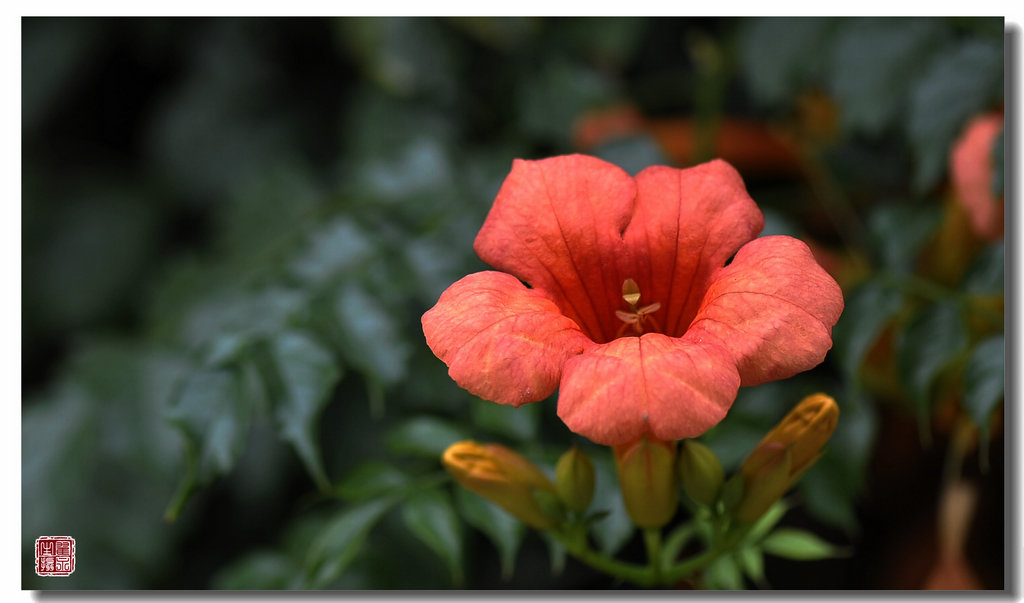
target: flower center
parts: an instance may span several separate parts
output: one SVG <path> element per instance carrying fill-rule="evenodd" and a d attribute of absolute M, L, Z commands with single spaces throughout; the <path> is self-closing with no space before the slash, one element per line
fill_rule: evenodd
<path fill-rule="evenodd" d="M 627 335 L 640 335 L 647 331 L 660 331 L 660 327 L 652 314 L 661 308 L 661 304 L 657 302 L 641 307 L 637 306 L 641 297 L 638 285 L 632 278 L 627 278 L 624 282 L 622 288 L 622 297 L 631 310 L 627 311 L 616 310 L 615 314 L 624 323 L 619 327 L 616 337 L 622 337 L 628 330 L 632 332 Z"/>

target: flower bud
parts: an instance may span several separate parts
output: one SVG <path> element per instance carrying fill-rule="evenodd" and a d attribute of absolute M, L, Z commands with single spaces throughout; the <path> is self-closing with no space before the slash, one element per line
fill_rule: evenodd
<path fill-rule="evenodd" d="M 752 463 L 748 469 L 746 461 L 742 472 L 744 484 L 743 494 L 732 515 L 741 522 L 751 523 L 755 521 L 785 494 L 791 483 L 792 451 L 776 442 L 768 442 L 759 445 L 751 454 L 748 460 L 757 459 L 757 463 Z"/>
<path fill-rule="evenodd" d="M 833 433 L 837 423 L 839 410 L 833 398 L 823 394 L 814 394 L 804 399 L 785 416 L 761 441 L 742 464 L 740 470 L 744 483 L 744 494 L 734 513 L 740 521 L 754 521 L 776 501 L 780 498 L 804 471 L 816 462 L 823 447 Z"/>
<path fill-rule="evenodd" d="M 555 470 L 557 491 L 560 497 L 567 507 L 573 511 L 582 512 L 586 510 L 592 500 L 595 488 L 595 470 L 591 460 L 578 446 L 574 446 L 561 456 Z"/>
<path fill-rule="evenodd" d="M 653 441 L 643 438 L 631 444 L 614 447 L 619 481 L 626 509 L 635 524 L 642 528 L 657 528 L 667 524 L 676 511 L 678 499 L 675 465 L 675 442 Z"/>
<path fill-rule="evenodd" d="M 688 439 L 683 442 L 679 463 L 679 472 L 684 491 L 695 501 L 706 506 L 711 506 L 718 500 L 724 480 L 724 472 L 720 461 L 711 449 L 696 440 Z"/>
<path fill-rule="evenodd" d="M 545 490 L 554 496 L 556 492 L 555 486 L 541 469 L 519 454 L 503 446 L 495 444 L 479 444 L 473 441 L 462 441 L 451 445 L 442 455 L 442 463 L 458 484 L 497 504 L 516 517 L 537 529 L 550 529 L 557 521 L 539 505 L 534 493 Z"/>
<path fill-rule="evenodd" d="M 808 396 L 789 412 L 761 441 L 759 445 L 769 442 L 777 442 L 790 449 L 792 454 L 792 471 L 794 479 L 813 464 L 820 455 L 821 450 L 834 431 L 838 420 L 839 409 L 833 398 L 820 393 Z M 757 463 L 753 454 L 744 463 L 744 469 L 750 463 Z"/>

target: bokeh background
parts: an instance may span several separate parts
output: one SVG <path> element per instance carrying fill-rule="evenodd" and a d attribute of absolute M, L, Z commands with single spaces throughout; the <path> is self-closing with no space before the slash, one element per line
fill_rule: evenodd
<path fill-rule="evenodd" d="M 949 165 L 953 150 L 978 115 L 1002 119 L 1004 21 L 996 18 L 889 19 L 473 18 L 417 19 L 89 19 L 27 18 L 22 21 L 22 505 L 23 589 L 387 588 L 620 588 L 448 482 L 437 459 L 447 444 L 467 437 L 504 443 L 549 466 L 574 441 L 594 456 L 599 472 L 597 507 L 611 510 L 597 536 L 600 549 L 641 561 L 644 553 L 617 500 L 610 455 L 564 428 L 551 400 L 514 410 L 478 400 L 454 385 L 424 342 L 418 319 L 451 282 L 483 267 L 471 244 L 513 160 L 585 151 L 634 172 L 654 163 L 685 167 L 720 155 L 737 167 L 767 217 L 765 234 L 790 234 L 807 241 L 844 289 L 847 305 L 826 363 L 791 380 L 743 390 L 729 418 L 702 438 L 732 469 L 775 421 L 806 394 L 825 390 L 841 404 L 840 426 L 825 455 L 794 490 L 785 524 L 809 529 L 846 551 L 843 557 L 805 563 L 766 555 L 764 581 L 734 575 L 733 586 L 818 589 L 1004 587 L 1003 232 L 980 229 Z M 77 541 L 77 569 L 68 578 L 39 578 L 33 572 L 33 541 L 41 535 L 71 535 Z M 1003 145 L 1001 133 L 973 153 L 1001 217 Z"/>

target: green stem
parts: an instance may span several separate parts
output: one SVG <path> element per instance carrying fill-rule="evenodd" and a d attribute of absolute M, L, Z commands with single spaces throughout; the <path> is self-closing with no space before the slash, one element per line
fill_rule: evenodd
<path fill-rule="evenodd" d="M 648 559 L 648 563 L 652 572 L 652 580 L 656 583 L 662 583 L 663 574 L 662 545 L 661 529 L 651 528 L 644 529 L 644 538 Z"/>
<path fill-rule="evenodd" d="M 573 529 L 570 533 L 552 532 L 553 536 L 564 546 L 568 552 L 581 561 L 598 570 L 614 577 L 634 583 L 642 587 L 650 587 L 655 583 L 650 568 L 639 566 L 618 561 L 605 556 L 591 549 L 587 543 L 585 533 Z"/>
<path fill-rule="evenodd" d="M 705 567 L 722 555 L 732 550 L 749 531 L 752 525 L 746 525 L 741 527 L 733 526 L 731 530 L 726 530 L 724 538 L 716 540 L 716 544 L 704 552 L 688 559 L 679 564 L 672 567 L 664 575 L 664 583 L 673 584 L 689 577 L 697 571 Z"/>
<path fill-rule="evenodd" d="M 674 562 L 684 547 L 695 534 L 697 529 L 695 523 L 689 522 L 678 527 L 671 533 L 665 541 L 662 554 L 665 562 L 670 564 Z"/>

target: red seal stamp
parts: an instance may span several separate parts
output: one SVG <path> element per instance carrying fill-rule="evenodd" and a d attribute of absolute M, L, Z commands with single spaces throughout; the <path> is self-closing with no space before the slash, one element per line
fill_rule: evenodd
<path fill-rule="evenodd" d="M 36 539 L 35 547 L 36 573 L 40 576 L 67 576 L 74 572 L 75 566 L 75 540 L 68 536 L 43 536 Z"/>

